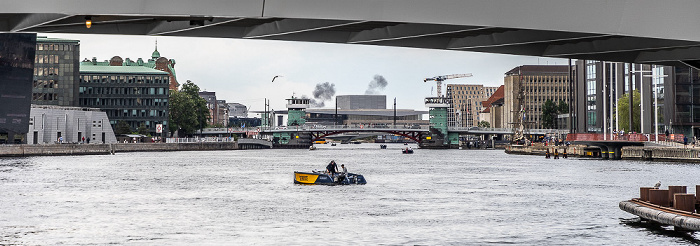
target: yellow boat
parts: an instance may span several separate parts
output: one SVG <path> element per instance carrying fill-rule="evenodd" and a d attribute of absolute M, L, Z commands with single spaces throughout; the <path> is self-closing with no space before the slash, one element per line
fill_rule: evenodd
<path fill-rule="evenodd" d="M 332 175 L 322 172 L 317 171 L 307 172 L 301 172 L 295 171 L 294 174 L 295 177 L 294 182 L 296 184 L 306 184 L 329 185 L 338 185 L 361 184 L 366 184 L 366 181 L 362 175 L 350 173 L 346 175 L 339 173 Z"/>

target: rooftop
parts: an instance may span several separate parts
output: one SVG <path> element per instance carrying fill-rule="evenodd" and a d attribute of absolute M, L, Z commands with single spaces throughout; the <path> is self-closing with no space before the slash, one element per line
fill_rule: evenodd
<path fill-rule="evenodd" d="M 49 38 L 45 36 L 38 36 L 37 39 L 37 43 L 79 43 L 79 40 L 75 40 L 56 38 Z"/>
<path fill-rule="evenodd" d="M 80 73 L 89 74 L 128 74 L 151 75 L 167 75 L 169 73 L 158 70 L 146 67 L 140 66 L 110 66 L 94 65 L 90 63 L 81 62 L 80 67 Z"/>
<path fill-rule="evenodd" d="M 506 76 L 517 75 L 549 75 L 553 74 L 562 75 L 569 75 L 569 65 L 524 65 L 516 67 L 509 71 L 505 73 Z"/>

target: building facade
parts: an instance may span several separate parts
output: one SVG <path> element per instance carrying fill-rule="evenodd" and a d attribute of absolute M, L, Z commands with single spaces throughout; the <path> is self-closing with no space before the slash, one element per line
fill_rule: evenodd
<path fill-rule="evenodd" d="M 117 141 L 106 113 L 94 108 L 62 107 L 58 106 L 38 105 L 33 105 L 31 109 L 29 129 L 27 136 L 27 144 L 72 143 L 116 143 Z"/>
<path fill-rule="evenodd" d="M 515 68 L 505 73 L 504 82 L 504 104 L 503 111 L 505 114 L 504 122 L 509 128 L 521 123 L 524 124 L 524 128 L 535 129 L 542 129 L 542 105 L 548 100 L 558 103 L 560 101 L 569 102 L 569 96 L 570 86 L 569 81 L 570 67 L 566 65 L 524 65 Z M 522 120 L 519 114 L 523 115 Z"/>
<path fill-rule="evenodd" d="M 483 120 L 489 123 L 490 127 L 495 128 L 507 128 L 508 126 L 503 122 L 504 116 L 503 106 L 504 104 L 504 86 L 502 85 L 485 101 L 482 102 L 484 109 L 480 115 L 483 116 Z"/>
<path fill-rule="evenodd" d="M 81 107 L 99 108 L 106 113 L 113 128 L 121 121 L 127 122 L 132 131 L 136 131 L 141 125 L 145 126 L 151 135 L 156 135 L 156 124 L 163 124 L 163 129 L 168 129 L 169 73 L 142 66 L 132 66 L 120 65 L 116 62 L 112 65 L 108 62 L 99 63 L 94 60 L 80 63 L 80 71 L 79 103 Z"/>
<path fill-rule="evenodd" d="M 480 120 L 480 114 L 483 109 L 482 101 L 487 100 L 499 87 L 487 87 L 482 85 L 472 84 L 448 84 L 447 87 L 446 96 L 450 101 L 450 106 L 448 109 L 448 126 L 470 127 L 477 126 Z"/>
<path fill-rule="evenodd" d="M 118 66 L 141 67 L 149 68 L 165 72 L 168 74 L 169 80 L 169 90 L 178 90 L 179 85 L 174 67 L 176 63 L 174 59 L 169 59 L 165 57 L 161 57 L 160 53 L 157 49 L 157 42 L 154 52 L 152 52 L 150 59 L 145 61 L 141 58 L 139 58 L 135 61 L 128 58 L 124 59 L 119 56 L 115 56 L 109 60 L 101 61 L 96 61 L 96 57 L 91 60 L 95 65 L 108 66 Z M 81 62 L 87 62 L 90 61 L 86 59 Z"/>
<path fill-rule="evenodd" d="M 227 103 L 227 106 L 229 114 L 229 118 L 247 118 L 248 116 L 248 111 L 247 106 L 244 105 L 239 103 Z"/>
<path fill-rule="evenodd" d="M 349 110 L 358 109 L 387 109 L 386 99 L 386 95 L 338 95 L 336 97 L 337 105 L 339 109 L 345 109 Z"/>
<path fill-rule="evenodd" d="M 571 127 L 572 131 L 582 133 L 604 133 L 617 132 L 621 130 L 618 119 L 624 118 L 628 122 L 633 122 L 633 128 L 626 130 L 649 134 L 658 132 L 663 133 L 677 116 L 674 110 L 682 107 L 676 107 L 675 86 L 677 80 L 691 76 L 686 72 L 693 69 L 674 69 L 673 67 L 624 63 L 617 63 L 586 60 L 577 60 L 575 70 L 575 87 L 573 105 L 573 121 Z M 617 110 L 621 98 L 632 91 L 637 91 L 640 96 L 640 103 L 627 103 L 633 105 L 627 114 L 623 115 Z M 681 95 L 685 94 L 681 91 Z"/>
<path fill-rule="evenodd" d="M 27 140 L 22 140 L 23 134 L 27 133 L 30 112 L 31 98 L 36 42 L 36 34 L 24 33 L 0 33 L 0 130 L 0 143 L 21 143 Z"/>
<path fill-rule="evenodd" d="M 32 94 L 32 104 L 43 105 L 74 106 L 78 106 L 78 92 L 80 47 L 78 40 L 50 38 L 41 36 L 37 38 L 33 85 Z"/>

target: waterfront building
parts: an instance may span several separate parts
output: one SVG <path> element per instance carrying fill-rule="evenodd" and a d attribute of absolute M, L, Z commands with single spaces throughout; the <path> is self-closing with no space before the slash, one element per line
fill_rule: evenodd
<path fill-rule="evenodd" d="M 386 100 L 386 95 L 339 95 L 335 97 L 339 109 L 347 110 L 362 109 L 387 109 Z"/>
<path fill-rule="evenodd" d="M 80 47 L 78 40 L 51 38 L 40 36 L 37 38 L 32 95 L 32 104 L 43 105 L 74 106 L 78 106 L 79 92 L 78 93 Z"/>
<path fill-rule="evenodd" d="M 543 128 L 541 119 L 542 113 L 542 106 L 548 100 L 558 103 L 560 101 L 569 102 L 569 72 L 570 67 L 566 65 L 524 65 L 516 67 L 505 73 L 504 82 L 504 102 L 503 111 L 505 115 L 503 123 L 510 127 L 520 123 L 519 115 L 522 110 L 523 116 L 522 120 L 525 128 L 535 129 L 539 129 Z"/>
<path fill-rule="evenodd" d="M 247 118 L 248 116 L 248 110 L 247 106 L 244 105 L 239 103 L 227 103 L 227 107 L 229 114 L 229 118 L 235 117 L 240 118 Z"/>
<path fill-rule="evenodd" d="M 209 125 L 214 125 L 217 120 L 218 116 L 217 110 L 218 110 L 216 95 L 216 92 L 202 91 L 198 93 L 200 97 L 202 97 L 206 102 L 207 109 L 209 110 L 209 116 L 210 116 L 207 123 Z"/>
<path fill-rule="evenodd" d="M 67 107 L 44 105 L 32 105 L 30 116 L 27 140 L 27 144 L 80 143 L 116 143 L 117 141 L 109 120 L 107 114 L 99 109 L 92 108 Z"/>
<path fill-rule="evenodd" d="M 111 62 L 97 62 L 95 58 L 91 61 L 83 61 L 80 65 L 80 74 L 79 103 L 81 107 L 98 108 L 106 112 L 113 129 L 119 121 L 124 121 L 129 125 L 132 131 L 136 131 L 141 125 L 145 125 L 151 135 L 156 135 L 156 124 L 163 124 L 163 129 L 168 129 L 168 113 L 169 81 L 170 77 L 168 73 L 144 66 L 130 66 L 118 63 L 118 57 L 114 57 Z"/>
<path fill-rule="evenodd" d="M 640 104 L 632 108 L 631 113 L 642 115 L 634 120 L 635 124 L 634 131 L 649 134 L 657 133 L 655 119 L 659 119 L 658 132 L 662 134 L 677 116 L 676 109 L 686 109 L 676 105 L 675 88 L 677 78 L 687 78 L 689 69 L 675 69 L 669 66 L 660 66 L 624 63 L 618 63 L 587 60 L 577 60 L 575 68 L 575 87 L 573 105 L 574 110 L 573 114 L 572 131 L 582 133 L 609 133 L 613 131 L 618 132 L 620 128 L 616 120 L 623 117 L 630 119 L 630 114 L 620 115 L 616 109 L 620 98 L 632 91 L 638 91 L 641 97 Z M 681 120 L 682 116 L 675 122 L 689 122 Z M 654 117 L 655 112 L 659 113 L 659 117 Z M 665 99 L 671 99 L 667 104 Z M 654 110 L 655 102 L 658 108 Z"/>
<path fill-rule="evenodd" d="M 0 143 L 23 143 L 22 136 L 27 132 L 29 120 L 34 64 L 36 41 L 36 34 L 24 33 L 0 33 L 0 84 L 1 92 L 0 101 Z"/>
<path fill-rule="evenodd" d="M 215 123 L 224 127 L 227 127 L 228 125 L 229 112 L 227 104 L 225 100 L 217 100 L 217 120 Z"/>
<path fill-rule="evenodd" d="M 480 113 L 483 109 L 481 102 L 487 100 L 499 87 L 489 87 L 478 84 L 447 84 L 446 96 L 450 103 L 447 114 L 448 116 L 448 126 L 453 126 L 466 127 L 477 126 L 480 119 Z"/>
<path fill-rule="evenodd" d="M 481 116 L 483 116 L 483 120 L 489 123 L 491 128 L 507 128 L 508 126 L 503 122 L 504 116 L 503 106 L 504 104 L 504 87 L 502 84 L 487 100 L 482 102 L 484 110 L 481 112 Z"/>
<path fill-rule="evenodd" d="M 209 116 L 208 124 L 213 126 L 219 124 L 224 127 L 228 125 L 228 118 L 229 120 L 228 112 L 228 108 L 225 100 L 218 100 L 216 96 L 216 92 L 203 91 L 199 92 L 199 96 L 203 98 L 206 102 L 207 107 L 209 111 Z"/>
<path fill-rule="evenodd" d="M 654 82 L 654 84 L 666 84 L 665 90 L 658 91 L 658 96 L 663 97 L 659 102 L 659 107 L 664 109 L 663 120 L 659 120 L 668 126 L 670 133 L 678 133 L 686 135 L 690 140 L 694 137 L 700 136 L 700 70 L 686 66 L 679 66 L 671 69 L 671 73 L 662 74 L 666 69 L 662 71 L 657 71 L 653 79 L 665 79 L 667 80 Z M 672 81 L 668 81 L 668 77 L 661 77 L 668 74 Z"/>
<path fill-rule="evenodd" d="M 151 55 L 151 58 L 145 61 L 141 58 L 139 58 L 135 61 L 128 58 L 124 59 L 119 56 L 115 56 L 108 61 L 96 61 L 95 57 L 91 60 L 95 65 L 106 66 L 118 66 L 141 67 L 149 68 L 165 72 L 168 74 L 169 86 L 169 90 L 178 90 L 179 84 L 177 81 L 176 73 L 174 68 L 176 63 L 174 59 L 169 59 L 165 57 L 161 57 L 160 53 L 157 49 L 157 43 L 154 51 Z M 86 62 L 89 60 L 86 59 L 82 62 Z"/>

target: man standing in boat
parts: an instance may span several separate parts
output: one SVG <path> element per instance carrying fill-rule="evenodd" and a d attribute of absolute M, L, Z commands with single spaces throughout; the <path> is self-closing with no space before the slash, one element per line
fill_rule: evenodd
<path fill-rule="evenodd" d="M 328 173 L 332 175 L 333 175 L 338 171 L 336 163 L 333 161 L 331 161 L 326 168 Z"/>

